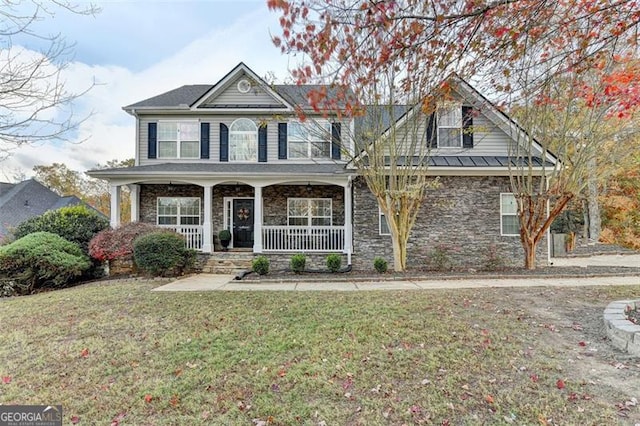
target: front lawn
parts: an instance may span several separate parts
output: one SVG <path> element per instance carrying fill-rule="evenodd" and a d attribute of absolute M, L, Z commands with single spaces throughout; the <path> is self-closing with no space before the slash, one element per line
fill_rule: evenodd
<path fill-rule="evenodd" d="M 338 293 L 320 292 L 250 292 L 156 293 L 148 291 L 159 282 L 100 282 L 60 291 L 0 301 L 0 404 L 63 404 L 66 424 L 174 425 L 179 424 L 281 425 L 474 424 L 632 424 L 640 419 L 633 397 L 640 395 L 638 362 L 610 348 L 603 338 L 601 312 L 611 300 L 640 297 L 640 287 L 546 289 L 542 288 Z"/>

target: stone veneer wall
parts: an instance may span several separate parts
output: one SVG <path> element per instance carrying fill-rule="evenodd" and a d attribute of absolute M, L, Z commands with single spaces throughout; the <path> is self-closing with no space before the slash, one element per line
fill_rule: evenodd
<path fill-rule="evenodd" d="M 447 177 L 440 177 L 441 187 L 428 191 L 409 239 L 407 264 L 412 268 L 425 268 L 429 266 L 430 255 L 436 247 L 443 248 L 454 265 L 461 267 L 482 268 L 487 262 L 488 254 L 493 251 L 508 265 L 519 266 L 524 262 L 523 250 L 518 236 L 500 236 L 500 193 L 510 192 L 509 177 Z M 371 270 L 374 258 L 378 256 L 385 258 L 392 269 L 393 255 L 391 236 L 379 234 L 378 203 L 362 178 L 354 180 L 354 250 L 353 263 L 354 269 Z M 539 264 L 546 264 L 548 248 L 546 237 L 538 246 L 537 259 Z"/>
<path fill-rule="evenodd" d="M 173 190 L 169 191 L 169 185 L 163 184 L 144 184 L 140 186 L 140 221 L 146 223 L 157 225 L 157 197 L 197 197 L 202 200 L 204 196 L 204 189 L 196 185 L 172 185 Z M 202 222 L 205 209 L 201 208 L 201 222 Z"/>

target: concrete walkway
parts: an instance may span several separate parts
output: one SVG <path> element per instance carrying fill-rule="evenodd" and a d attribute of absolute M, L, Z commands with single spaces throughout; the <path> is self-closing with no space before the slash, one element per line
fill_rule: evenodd
<path fill-rule="evenodd" d="M 360 291 L 383 290 L 414 290 L 437 289 L 478 288 L 554 286 L 560 287 L 567 286 L 636 285 L 640 285 L 640 276 L 624 277 L 591 277 L 569 278 L 507 278 L 503 279 L 475 278 L 453 280 L 413 280 L 391 281 L 365 281 L 361 282 L 351 281 L 334 282 L 288 281 L 277 282 L 271 281 L 262 282 L 252 281 L 234 281 L 232 275 L 199 274 L 181 279 L 166 285 L 153 289 L 153 291 Z"/>

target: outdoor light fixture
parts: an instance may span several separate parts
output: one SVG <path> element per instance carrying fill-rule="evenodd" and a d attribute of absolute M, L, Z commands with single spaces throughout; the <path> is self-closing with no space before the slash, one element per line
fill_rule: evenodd
<path fill-rule="evenodd" d="M 312 190 L 313 189 L 311 184 L 309 183 L 311 182 L 309 182 L 306 187 L 307 192 L 311 192 Z"/>

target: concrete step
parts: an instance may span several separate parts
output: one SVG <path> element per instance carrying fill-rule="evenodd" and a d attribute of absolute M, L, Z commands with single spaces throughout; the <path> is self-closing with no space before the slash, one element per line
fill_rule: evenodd
<path fill-rule="evenodd" d="M 201 268 L 203 273 L 216 273 L 233 274 L 245 270 L 252 270 L 253 253 L 237 252 L 215 252 L 210 255 Z"/>

